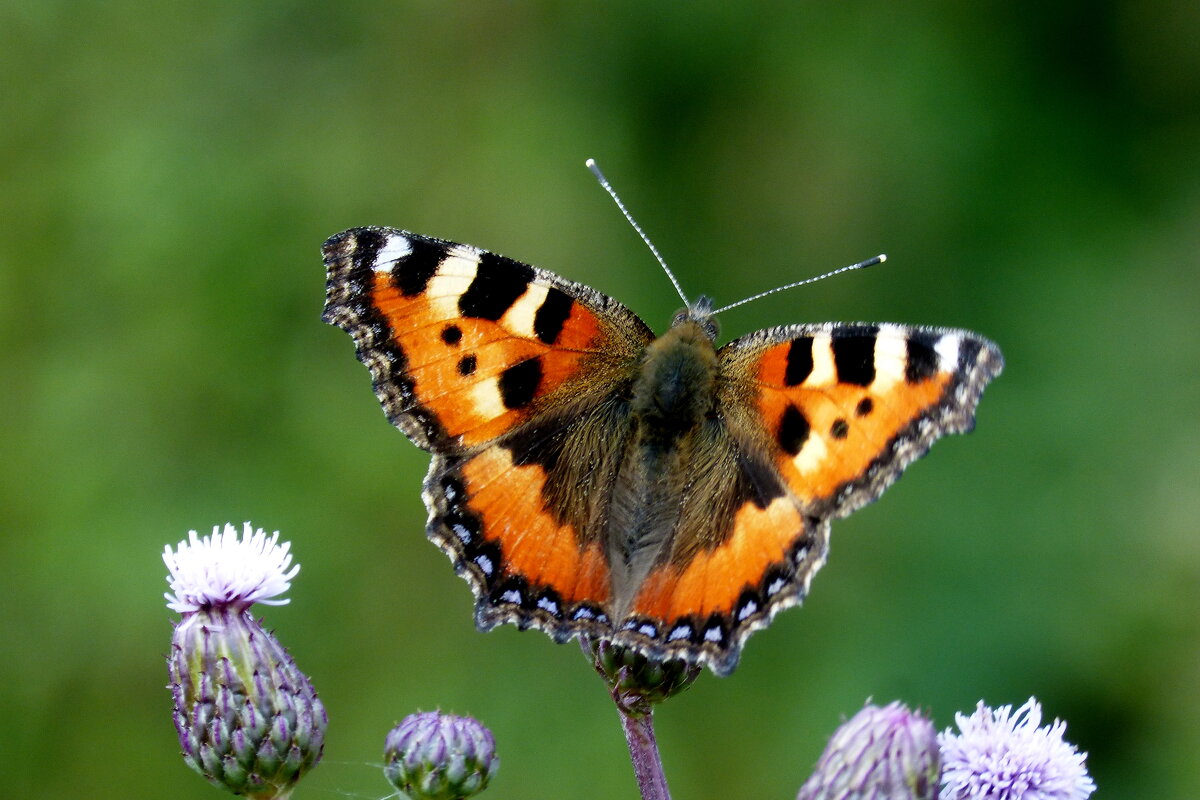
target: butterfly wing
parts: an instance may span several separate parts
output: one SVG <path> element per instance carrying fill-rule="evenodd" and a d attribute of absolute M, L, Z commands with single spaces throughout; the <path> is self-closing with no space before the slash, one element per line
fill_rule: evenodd
<path fill-rule="evenodd" d="M 772 447 L 775 465 L 806 513 L 824 518 L 841 517 L 876 499 L 912 461 L 925 454 L 935 440 L 945 434 L 970 432 L 974 425 L 975 408 L 986 384 L 1001 372 L 1004 362 L 996 345 L 969 331 L 890 324 L 823 325 L 770 329 L 733 342 L 722 349 L 722 357 L 735 374 L 750 376 L 758 390 L 751 401 L 754 419 L 759 420 Z"/>
<path fill-rule="evenodd" d="M 707 663 L 719 675 L 733 670 L 747 636 L 768 624 L 775 613 L 802 600 L 813 576 L 826 559 L 830 522 L 874 500 L 942 434 L 970 431 L 982 389 L 1003 368 L 1000 352 L 992 343 L 968 331 L 888 325 L 794 325 L 761 331 L 730 343 L 718 351 L 722 387 L 719 398 L 720 426 L 696 449 L 717 466 L 702 492 L 704 503 L 690 519 L 686 508 L 675 539 L 673 558 L 649 575 L 633 608 L 634 620 L 621 635 L 647 652 Z"/>
<path fill-rule="evenodd" d="M 653 334 L 637 316 L 606 295 L 543 270 L 471 247 L 385 227 L 352 228 L 327 240 L 323 248 L 328 275 L 324 320 L 345 329 L 355 341 L 358 358 L 370 369 L 376 393 L 390 421 L 434 456 L 422 493 L 430 513 L 427 534 L 449 557 L 476 594 L 476 622 L 485 629 L 505 621 L 540 628 L 561 640 L 578 631 L 602 632 L 608 628 L 603 609 L 610 586 L 602 545 L 588 534 L 611 486 L 628 420 L 620 392 Z"/>

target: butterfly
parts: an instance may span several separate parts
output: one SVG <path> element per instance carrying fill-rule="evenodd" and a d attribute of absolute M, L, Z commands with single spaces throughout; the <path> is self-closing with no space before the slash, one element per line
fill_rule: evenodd
<path fill-rule="evenodd" d="M 422 491 L 429 514 L 427 532 L 474 590 L 476 624 L 484 631 L 504 622 L 542 630 L 559 643 L 580 635 L 609 641 L 656 659 L 680 659 L 728 675 L 749 635 L 805 596 L 813 576 L 826 560 L 831 522 L 874 500 L 942 434 L 970 431 L 981 392 L 1004 365 L 997 346 L 969 331 L 888 324 L 799 324 L 760 330 L 718 347 L 711 300 L 703 299 L 678 312 L 662 337 L 619 302 L 581 283 L 478 248 L 385 227 L 360 227 L 334 235 L 323 246 L 328 282 L 323 319 L 350 334 L 388 419 L 433 458 Z"/>

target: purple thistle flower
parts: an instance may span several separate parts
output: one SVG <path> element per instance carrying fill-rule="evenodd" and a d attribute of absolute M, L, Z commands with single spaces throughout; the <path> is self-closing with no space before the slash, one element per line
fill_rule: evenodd
<path fill-rule="evenodd" d="M 798 793 L 797 800 L 932 800 L 937 797 L 938 752 L 935 728 L 929 720 L 911 711 L 898 701 L 883 707 L 867 705 L 835 731 L 811 776 Z"/>
<path fill-rule="evenodd" d="M 280 800 L 289 796 L 297 780 L 320 760 L 327 723 L 326 713 L 312 686 L 284 648 L 248 611 L 252 603 L 282 604 L 288 601 L 276 597 L 287 588 L 300 567 L 290 567 L 289 544 L 278 545 L 278 532 L 270 537 L 246 523 L 241 540 L 232 524 L 214 528 L 212 536 L 201 539 L 195 531 L 173 551 L 168 545 L 162 558 L 170 570 L 168 606 L 184 615 L 174 630 L 168 663 L 176 726 L 185 762 L 215 785 L 257 800 Z"/>
<path fill-rule="evenodd" d="M 938 736 L 943 762 L 941 800 L 1086 800 L 1096 788 L 1084 765 L 1086 756 L 1062 738 L 1067 724 L 1057 719 L 1049 726 L 1041 727 L 1042 711 L 1040 704 L 1032 697 L 1013 714 L 1011 705 L 991 710 L 981 700 L 973 715 L 956 714 L 956 721 L 961 733 L 956 735 L 948 729 Z"/>

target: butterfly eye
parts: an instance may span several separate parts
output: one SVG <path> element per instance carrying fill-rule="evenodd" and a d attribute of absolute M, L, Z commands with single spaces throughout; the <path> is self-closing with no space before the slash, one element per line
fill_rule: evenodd
<path fill-rule="evenodd" d="M 672 321 L 672 328 L 686 322 L 693 322 L 698 325 L 709 339 L 715 341 L 719 334 L 719 326 L 716 319 L 712 314 L 712 299 L 702 296 L 693 304 L 689 304 L 689 306 L 676 312 Z"/>

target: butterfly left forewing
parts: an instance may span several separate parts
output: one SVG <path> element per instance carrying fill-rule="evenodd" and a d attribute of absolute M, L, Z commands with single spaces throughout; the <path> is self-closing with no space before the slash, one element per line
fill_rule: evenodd
<path fill-rule="evenodd" d="M 774 464 L 808 515 L 838 518 L 877 498 L 913 460 L 923 455 L 943 434 L 966 432 L 973 428 L 975 407 L 985 386 L 1004 366 L 998 347 L 970 331 L 888 324 L 825 324 L 772 328 L 730 343 L 720 353 L 733 374 L 745 376 L 750 382 L 745 391 L 772 451 Z"/>

